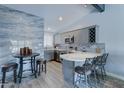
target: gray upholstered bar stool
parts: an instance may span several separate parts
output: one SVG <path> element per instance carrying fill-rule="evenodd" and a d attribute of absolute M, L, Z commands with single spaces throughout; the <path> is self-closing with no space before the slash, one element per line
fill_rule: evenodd
<path fill-rule="evenodd" d="M 1 65 L 2 79 L 2 83 L 1 88 L 4 88 L 4 85 L 6 76 L 6 72 L 14 71 L 13 72 L 14 82 L 16 83 L 17 76 L 17 72 L 18 64 L 14 62 L 10 62 L 12 63 L 8 63 Z"/>

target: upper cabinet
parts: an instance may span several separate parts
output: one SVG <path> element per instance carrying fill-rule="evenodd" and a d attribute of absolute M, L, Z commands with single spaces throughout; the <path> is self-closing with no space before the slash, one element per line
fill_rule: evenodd
<path fill-rule="evenodd" d="M 54 44 L 61 44 L 63 42 L 61 40 L 62 34 L 55 34 L 54 37 Z"/>
<path fill-rule="evenodd" d="M 92 26 L 90 27 L 79 29 L 72 31 L 65 32 L 61 33 L 55 35 L 55 44 L 76 44 L 77 45 L 89 43 L 94 43 L 98 42 L 98 33 L 97 28 L 99 27 L 95 26 Z"/>

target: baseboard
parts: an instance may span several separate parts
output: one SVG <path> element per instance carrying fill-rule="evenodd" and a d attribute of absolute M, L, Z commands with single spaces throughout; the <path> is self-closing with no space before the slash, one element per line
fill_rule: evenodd
<path fill-rule="evenodd" d="M 114 77 L 118 79 L 124 80 L 124 77 L 123 76 L 119 76 L 119 75 L 108 72 L 105 73 L 109 76 L 110 76 Z"/>

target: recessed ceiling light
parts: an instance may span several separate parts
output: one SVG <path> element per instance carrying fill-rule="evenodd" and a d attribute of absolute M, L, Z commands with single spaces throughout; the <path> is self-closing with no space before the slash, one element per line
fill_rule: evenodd
<path fill-rule="evenodd" d="M 63 19 L 63 17 L 61 15 L 59 18 L 59 21 L 62 21 Z"/>
<path fill-rule="evenodd" d="M 84 3 L 84 7 L 87 7 L 86 3 L 85 5 Z"/>
<path fill-rule="evenodd" d="M 50 28 L 49 26 L 47 29 L 48 31 L 52 29 Z"/>

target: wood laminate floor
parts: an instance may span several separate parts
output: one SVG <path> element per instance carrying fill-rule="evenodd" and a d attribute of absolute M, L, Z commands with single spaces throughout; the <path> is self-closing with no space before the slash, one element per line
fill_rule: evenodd
<path fill-rule="evenodd" d="M 8 81 L 10 83 L 5 84 L 5 87 L 14 88 L 71 88 L 75 87 L 73 85 L 69 85 L 65 80 L 64 82 L 62 71 L 62 64 L 60 63 L 54 62 L 54 61 L 52 62 L 48 62 L 47 65 L 47 71 L 46 75 L 44 72 L 41 72 L 41 76 L 37 77 L 39 78 L 35 78 L 32 76 L 27 77 L 29 78 L 23 78 L 22 83 L 20 84 L 17 83 L 17 84 L 12 83 L 14 82 Z M 96 86 L 93 87 L 108 88 L 120 88 L 124 87 L 124 81 L 120 80 L 117 79 L 109 76 L 108 75 L 104 81 L 102 80 L 101 79 L 100 83 Z M 23 73 L 27 75 L 30 73 L 28 72 L 29 73 Z"/>

